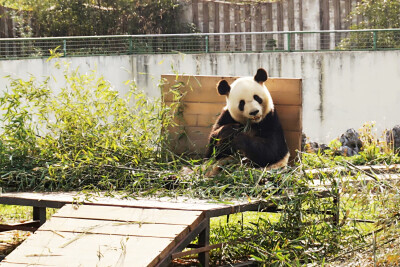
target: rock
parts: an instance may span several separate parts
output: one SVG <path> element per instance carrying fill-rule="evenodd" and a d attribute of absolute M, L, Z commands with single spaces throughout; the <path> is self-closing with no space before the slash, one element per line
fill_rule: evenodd
<path fill-rule="evenodd" d="M 349 156 L 347 157 L 353 156 L 357 154 L 358 154 L 359 150 L 358 151 L 355 149 L 351 148 L 347 146 L 342 146 L 340 149 L 340 154 L 344 156 Z"/>
<path fill-rule="evenodd" d="M 386 132 L 386 141 L 388 145 L 396 151 L 400 150 L 400 125 L 396 125 L 390 130 Z"/>
<path fill-rule="evenodd" d="M 322 152 L 328 149 L 329 149 L 331 148 L 327 145 L 325 144 L 321 144 L 320 143 L 319 148 Z"/>
<path fill-rule="evenodd" d="M 303 131 L 302 135 L 301 144 L 301 151 L 305 151 L 306 146 L 307 142 L 307 137 L 305 133 Z"/>
<path fill-rule="evenodd" d="M 317 152 L 325 153 L 323 152 L 327 149 L 331 149 L 325 144 L 320 144 L 316 142 L 310 141 L 309 143 L 307 137 L 303 132 L 302 134 L 302 145 L 301 143 L 302 151 L 309 153 L 319 153 Z"/>
<path fill-rule="evenodd" d="M 319 149 L 319 144 L 316 142 L 312 142 L 308 143 L 308 145 L 310 147 L 308 147 L 311 151 L 316 153 Z"/>
<path fill-rule="evenodd" d="M 362 147 L 362 142 L 359 138 L 359 134 L 352 128 L 347 130 L 344 134 L 342 134 L 339 140 L 342 144 L 342 146 L 340 150 L 343 156 L 351 156 L 355 155 L 359 153 Z"/>

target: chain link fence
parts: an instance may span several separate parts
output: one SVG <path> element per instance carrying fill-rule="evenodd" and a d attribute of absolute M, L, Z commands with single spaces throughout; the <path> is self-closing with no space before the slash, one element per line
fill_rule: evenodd
<path fill-rule="evenodd" d="M 50 56 L 50 50 L 56 49 L 63 56 L 129 55 L 134 54 L 196 53 L 221 53 L 226 52 L 230 53 L 251 52 L 294 52 L 317 51 L 351 51 L 396 50 L 400 49 L 400 29 L 372 29 L 368 30 L 351 30 L 329 31 L 303 32 L 288 31 L 280 32 L 219 33 L 181 34 L 139 35 L 67 37 L 39 38 L 0 38 L 0 59 L 41 58 Z"/>

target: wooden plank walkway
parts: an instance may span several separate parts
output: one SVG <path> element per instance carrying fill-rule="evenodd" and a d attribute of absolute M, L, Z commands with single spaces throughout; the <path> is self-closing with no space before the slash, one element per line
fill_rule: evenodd
<path fill-rule="evenodd" d="M 204 215 L 201 211 L 167 210 L 86 205 L 78 206 L 67 204 L 54 215 L 30 237 L 0 263 L 5 266 L 18 264 L 52 266 L 154 266 L 193 229 L 202 221 Z"/>
<path fill-rule="evenodd" d="M 31 236 L 1 262 L 0 266 L 19 266 L 23 265 L 46 266 L 168 266 L 172 259 L 181 255 L 181 251 L 189 246 L 194 239 L 198 238 L 198 244 L 191 254 L 198 254 L 201 266 L 208 266 L 208 251 L 218 246 L 209 246 L 209 219 L 213 217 L 247 211 L 274 211 L 277 207 L 270 203 L 262 201 L 255 201 L 250 203 L 236 202 L 228 204 L 210 203 L 201 200 L 175 199 L 124 199 L 116 197 L 110 198 L 101 196 L 88 200 L 85 195 L 78 195 L 74 193 L 8 193 L 0 195 L 0 204 L 32 206 L 35 220 L 32 225 L 42 226 Z M 62 208 L 46 222 L 46 207 Z M 7 225 L 2 225 L 0 231 L 7 230 Z M 76 201 L 82 205 L 75 205 Z"/>

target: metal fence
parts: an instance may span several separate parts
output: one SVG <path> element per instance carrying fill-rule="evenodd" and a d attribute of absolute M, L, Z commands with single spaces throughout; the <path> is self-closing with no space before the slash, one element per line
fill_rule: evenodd
<path fill-rule="evenodd" d="M 103 36 L 60 37 L 46 38 L 0 38 L 0 59 L 39 58 L 50 56 L 50 49 L 56 49 L 63 56 L 127 55 L 136 54 L 198 53 L 220 53 L 227 52 L 231 53 L 250 52 L 294 52 L 317 51 L 352 51 L 359 50 L 363 51 L 384 50 L 400 50 L 400 29 L 370 29 L 364 30 L 309 31 L 298 32 L 294 31 L 272 32 L 211 33 L 189 34 L 134 35 Z"/>

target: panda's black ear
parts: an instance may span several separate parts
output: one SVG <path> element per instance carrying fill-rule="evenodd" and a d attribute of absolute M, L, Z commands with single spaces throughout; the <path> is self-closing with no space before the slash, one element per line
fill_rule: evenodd
<path fill-rule="evenodd" d="M 259 70 L 258 68 L 256 75 L 254 76 L 254 80 L 259 83 L 261 83 L 265 82 L 268 78 L 267 72 L 262 68 L 260 68 Z"/>
<path fill-rule="evenodd" d="M 222 95 L 228 95 L 230 91 L 231 87 L 230 86 L 226 80 L 222 80 L 218 82 L 217 89 L 219 94 Z"/>

